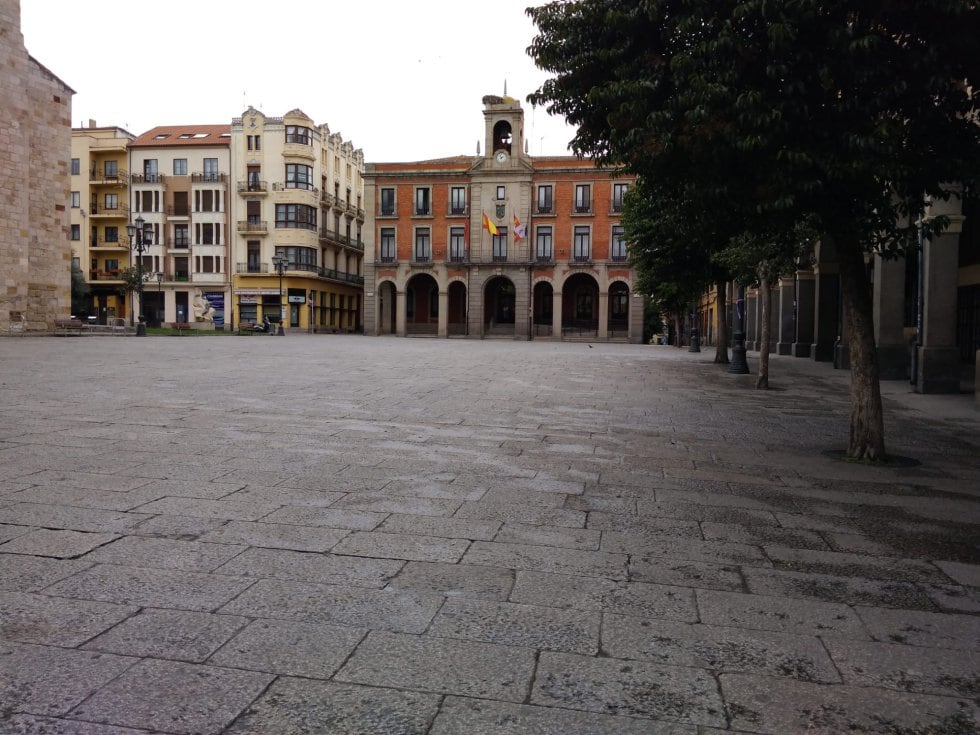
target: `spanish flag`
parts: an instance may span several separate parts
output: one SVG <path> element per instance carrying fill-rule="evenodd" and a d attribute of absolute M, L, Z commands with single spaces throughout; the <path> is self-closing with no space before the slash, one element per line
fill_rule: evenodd
<path fill-rule="evenodd" d="M 515 239 L 515 243 L 527 237 L 527 225 L 522 225 L 515 212 L 513 216 Z"/>
<path fill-rule="evenodd" d="M 497 235 L 498 233 L 497 227 L 494 225 L 484 210 L 483 215 L 483 227 L 490 232 L 491 235 Z"/>

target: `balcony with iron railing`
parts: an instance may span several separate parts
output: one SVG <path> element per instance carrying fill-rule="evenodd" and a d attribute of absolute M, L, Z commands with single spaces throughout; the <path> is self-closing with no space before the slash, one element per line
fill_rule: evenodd
<path fill-rule="evenodd" d="M 238 181 L 237 184 L 237 192 L 244 195 L 264 195 L 268 193 L 268 182 L 255 179 L 256 180 Z"/>
<path fill-rule="evenodd" d="M 364 248 L 364 243 L 359 239 L 342 234 L 330 228 L 320 228 L 318 233 L 319 239 L 325 242 L 350 248 L 358 251 L 363 252 Z"/>
<path fill-rule="evenodd" d="M 274 182 L 271 188 L 275 192 L 286 192 L 291 193 L 295 192 L 305 196 L 309 196 L 314 198 L 319 201 L 320 197 L 320 189 L 311 185 L 296 184 L 289 182 Z"/>
<path fill-rule="evenodd" d="M 255 262 L 251 263 L 236 263 L 236 274 L 266 274 L 270 272 L 270 266 L 268 263 L 260 262 Z"/>
<path fill-rule="evenodd" d="M 112 185 L 125 186 L 129 181 L 128 171 L 124 169 L 117 169 L 113 172 L 107 173 L 102 167 L 94 170 L 90 171 L 90 185 Z"/>
<path fill-rule="evenodd" d="M 131 184 L 165 184 L 165 175 L 158 173 L 145 173 L 143 174 L 132 174 L 130 181 Z"/>
<path fill-rule="evenodd" d="M 191 174 L 191 179 L 192 183 L 225 183 L 227 178 L 226 173 L 214 172 L 197 172 Z"/>
<path fill-rule="evenodd" d="M 452 263 L 464 263 L 468 262 L 467 253 L 465 251 L 461 252 L 450 253 L 447 258 L 447 262 Z"/>
<path fill-rule="evenodd" d="M 128 250 L 129 246 L 128 242 L 119 239 L 113 240 L 108 240 L 104 238 L 96 238 L 90 240 L 90 249 L 94 250 L 103 249 L 124 249 Z"/>
<path fill-rule="evenodd" d="M 468 206 L 464 205 L 460 206 L 453 206 L 451 205 L 448 210 L 447 216 L 455 217 L 460 216 L 465 216 L 469 214 L 469 210 Z"/>
<path fill-rule="evenodd" d="M 364 286 L 364 277 L 356 274 L 346 273 L 338 271 L 334 269 L 320 268 L 317 271 L 318 276 L 324 279 Z"/>
<path fill-rule="evenodd" d="M 266 234 L 268 231 L 268 222 L 261 220 L 253 220 L 240 221 L 237 222 L 237 232 L 245 234 Z"/>
<path fill-rule="evenodd" d="M 592 214 L 592 208 L 590 203 L 583 204 L 576 204 L 573 209 L 573 214 L 583 215 Z"/>
<path fill-rule="evenodd" d="M 166 215 L 173 217 L 190 217 L 190 209 L 189 205 L 181 206 L 175 206 L 171 205 L 166 207 Z"/>
<path fill-rule="evenodd" d="M 92 203 L 89 210 L 89 216 L 99 218 L 129 218 L 130 210 L 128 204 L 120 203 L 114 206 L 107 206 L 103 204 Z"/>

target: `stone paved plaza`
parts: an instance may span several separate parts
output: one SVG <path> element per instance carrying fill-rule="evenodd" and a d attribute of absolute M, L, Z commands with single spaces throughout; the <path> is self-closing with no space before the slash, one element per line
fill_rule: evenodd
<path fill-rule="evenodd" d="M 0 348 L 0 732 L 37 735 L 231 734 L 236 735 L 706 735 L 710 733 L 866 733 L 962 735 L 980 730 L 980 418 L 971 397 L 908 397 L 906 386 L 885 386 L 889 451 L 921 460 L 920 467 L 899 469 L 846 465 L 820 453 L 844 447 L 848 423 L 847 374 L 808 361 L 774 357 L 771 392 L 754 391 L 754 376 L 732 376 L 710 362 L 713 354 L 635 345 L 377 338 L 292 334 L 287 337 L 3 338 Z"/>

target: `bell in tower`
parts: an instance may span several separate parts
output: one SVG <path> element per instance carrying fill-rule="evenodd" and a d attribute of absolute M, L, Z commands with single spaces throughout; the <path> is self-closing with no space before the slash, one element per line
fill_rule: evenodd
<path fill-rule="evenodd" d="M 494 125 L 493 134 L 493 151 L 504 150 L 511 154 L 512 138 L 512 129 L 510 123 L 505 120 L 501 120 Z"/>

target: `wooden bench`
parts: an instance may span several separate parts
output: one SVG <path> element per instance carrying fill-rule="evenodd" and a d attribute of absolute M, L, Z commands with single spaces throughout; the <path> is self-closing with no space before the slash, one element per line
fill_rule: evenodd
<path fill-rule="evenodd" d="M 255 324 L 254 322 L 239 322 L 238 327 L 237 334 L 242 335 L 251 335 L 256 333 Z"/>
<path fill-rule="evenodd" d="M 63 336 L 68 336 L 70 333 L 81 334 L 88 330 L 88 325 L 75 317 L 68 316 L 66 317 L 55 317 L 54 325 L 56 330 L 62 330 Z"/>
<path fill-rule="evenodd" d="M 187 322 L 172 322 L 172 328 L 176 330 L 179 334 L 183 331 L 187 331 L 191 329 L 191 324 Z"/>

